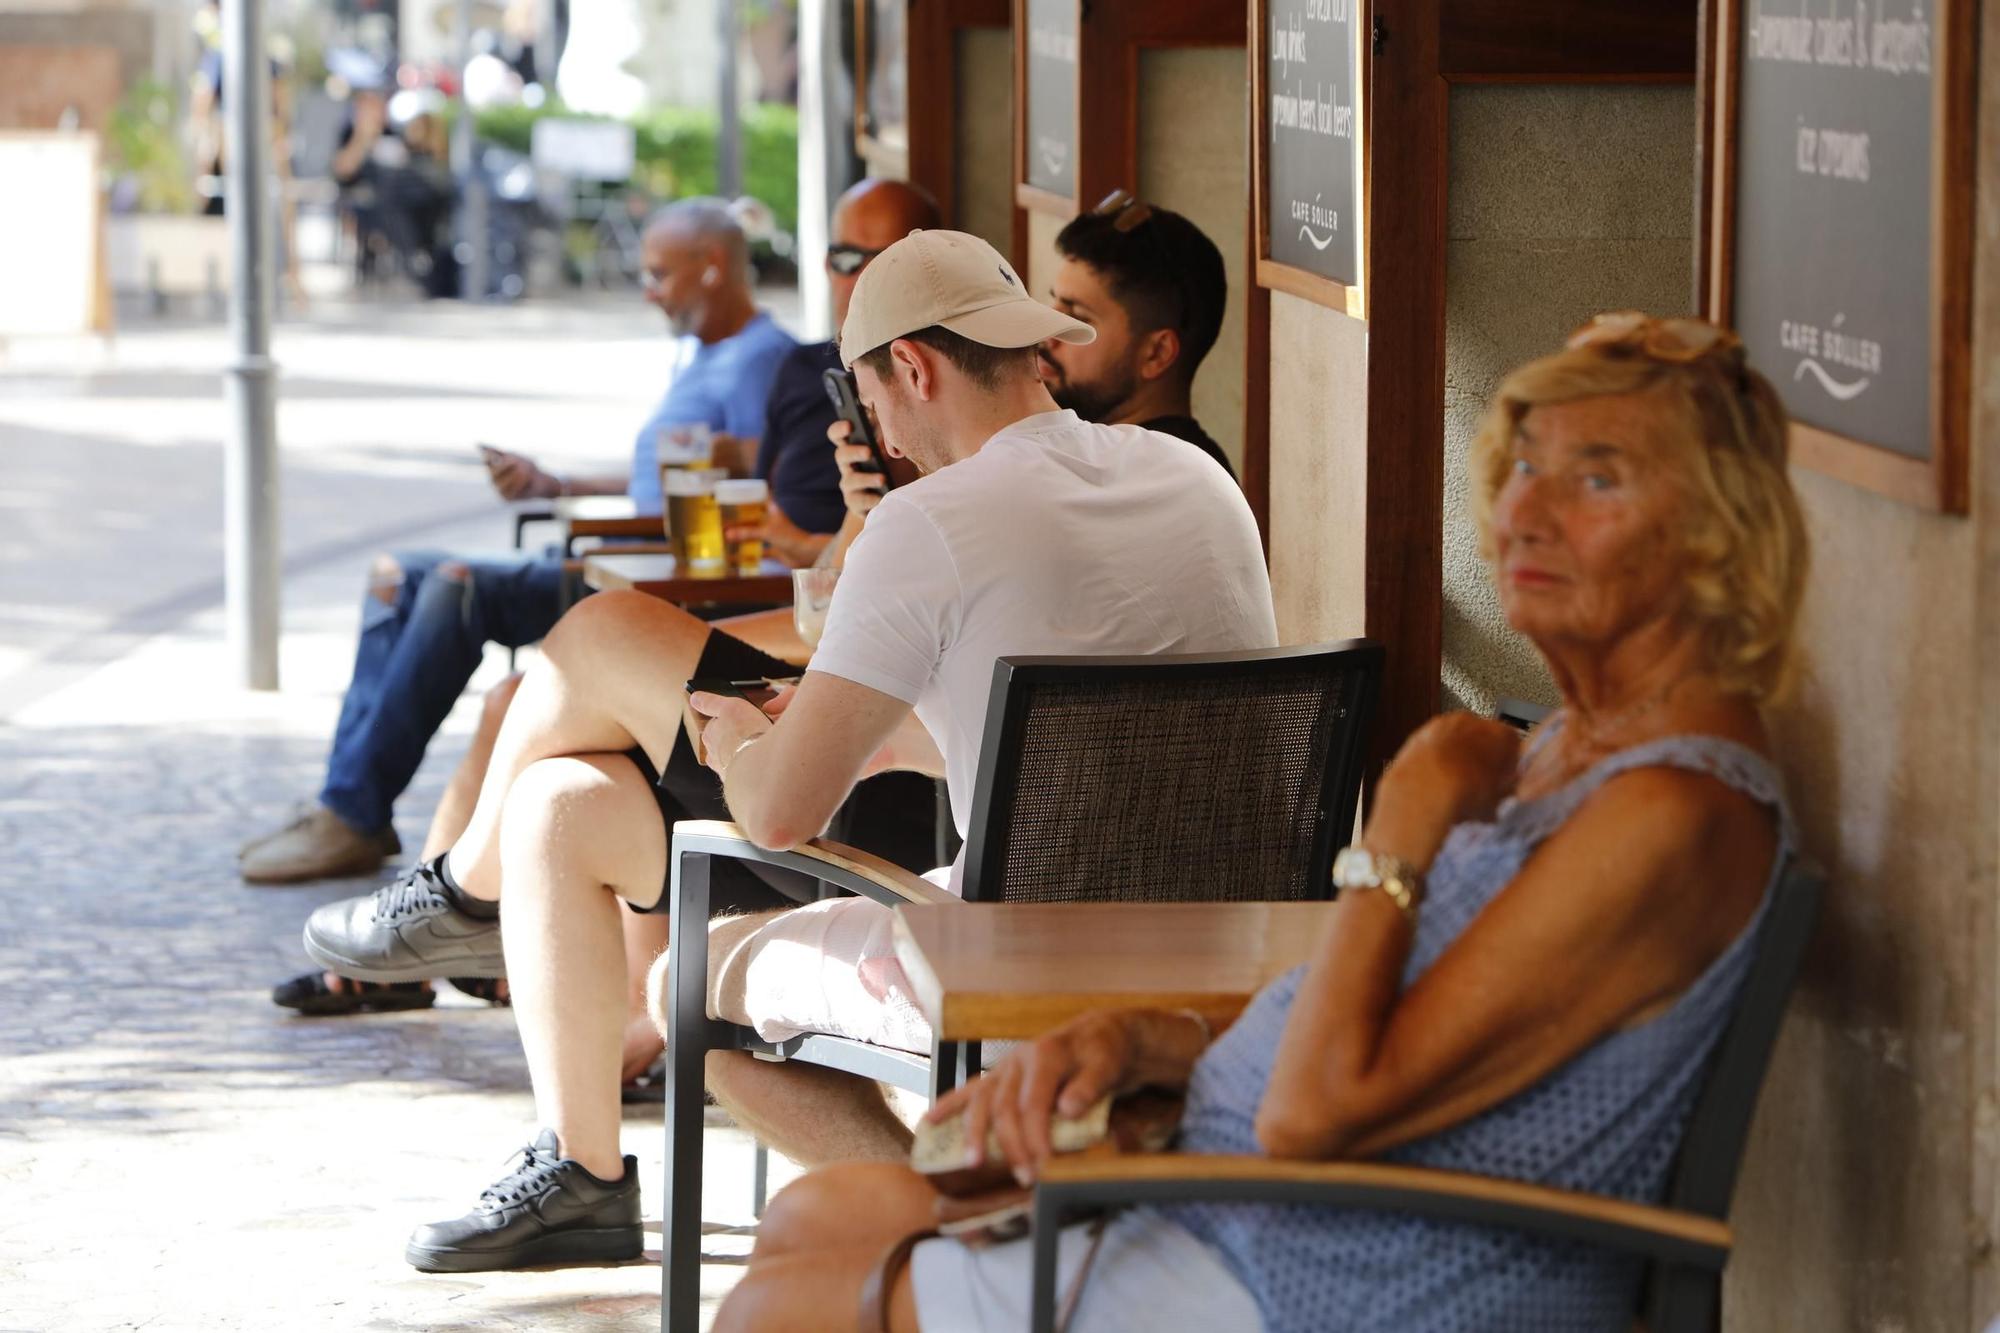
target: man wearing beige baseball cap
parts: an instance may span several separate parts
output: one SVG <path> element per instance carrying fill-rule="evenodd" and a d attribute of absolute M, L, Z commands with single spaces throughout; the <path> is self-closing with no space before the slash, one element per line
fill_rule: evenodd
<path fill-rule="evenodd" d="M 1269 586 L 1254 519 L 1229 476 L 1196 450 L 1148 437 L 1139 426 L 1098 426 L 1057 407 L 1036 372 L 1035 348 L 1051 339 L 1088 343 L 1090 328 L 1032 299 L 1012 267 L 985 241 L 959 232 L 914 232 L 876 258 L 856 287 L 839 344 L 886 448 L 927 474 L 879 501 L 847 556 L 822 638 L 796 695 L 775 723 L 741 700 L 696 695 L 709 763 L 722 777 L 731 813 L 756 842 L 782 848 L 815 836 L 838 807 L 853 773 L 894 765 L 944 774 L 961 836 L 967 828 L 994 662 L 999 656 L 1238 651 L 1277 643 Z M 907 1050 L 929 1050 L 930 1036 L 894 961 L 890 910 L 863 898 L 844 898 L 722 924 L 711 935 L 711 958 L 728 959 L 716 982 L 722 1017 L 755 1026 L 768 1041 L 820 1031 Z M 709 1081 L 716 1098 L 779 1150 L 803 1163 L 907 1156 L 910 1135 L 872 1082 L 730 1054 L 710 1054 Z M 934 870 L 928 878 L 956 891 L 959 866 Z"/>
<path fill-rule="evenodd" d="M 1258 531 L 1237 487 L 1200 452 L 1059 411 L 1036 375 L 1035 346 L 1049 338 L 1089 339 L 1088 328 L 1032 300 L 1007 262 L 974 236 L 917 231 L 878 254 L 859 277 L 840 345 L 889 452 L 909 457 L 925 475 L 883 497 L 848 551 L 822 639 L 797 690 L 767 715 L 743 698 L 695 693 L 705 762 L 721 776 L 730 812 L 759 845 L 786 849 L 819 835 L 863 775 L 898 767 L 947 776 L 955 823 L 965 832 L 994 660 L 1002 655 L 1218 652 L 1275 645 L 1274 617 Z M 669 831 L 641 773 L 662 770 L 683 744 L 683 683 L 721 667 L 706 625 L 642 594 L 606 591 L 581 602 L 550 633 L 509 709 L 467 836 L 419 878 L 395 887 L 385 920 L 356 935 L 408 952 L 405 927 L 452 940 L 487 932 L 504 884 L 506 965 L 542 1128 L 517 1172 L 496 1184 L 467 1217 L 419 1228 L 406 1254 L 420 1269 L 464 1271 L 631 1257 L 639 1247 L 639 1187 L 634 1159 L 620 1155 L 617 1085 L 625 971 L 613 896 L 639 911 L 667 910 Z M 709 935 L 716 1013 L 774 1039 L 814 1030 L 923 1051 L 930 1039 L 893 957 L 888 909 L 852 898 L 716 922 Z M 872 1081 L 712 1052 L 708 1062 L 714 1092 L 763 1138 L 801 1163 L 906 1156 L 911 1136 Z M 949 866 L 930 873 L 944 887 L 956 880 Z"/>

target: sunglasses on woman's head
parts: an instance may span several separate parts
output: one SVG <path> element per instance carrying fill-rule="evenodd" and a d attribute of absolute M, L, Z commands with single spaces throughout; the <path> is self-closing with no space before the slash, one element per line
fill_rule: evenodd
<path fill-rule="evenodd" d="M 1635 309 L 1600 314 L 1571 334 L 1564 345 L 1571 350 L 1588 347 L 1627 348 L 1663 362 L 1679 364 L 1695 361 L 1709 355 L 1739 349 L 1742 343 L 1734 332 L 1703 320 L 1682 317 L 1657 319 Z"/>
<path fill-rule="evenodd" d="M 829 246 L 826 259 L 828 269 L 837 276 L 848 277 L 856 275 L 874 258 L 883 251 L 843 243 Z"/>

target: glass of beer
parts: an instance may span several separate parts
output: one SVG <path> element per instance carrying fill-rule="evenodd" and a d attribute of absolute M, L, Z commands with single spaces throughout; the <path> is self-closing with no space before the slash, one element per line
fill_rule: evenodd
<path fill-rule="evenodd" d="M 721 515 L 713 479 L 698 472 L 678 469 L 662 472 L 667 537 L 682 572 L 693 577 L 721 577 L 727 572 Z"/>
<path fill-rule="evenodd" d="M 759 574 L 764 556 L 765 544 L 761 533 L 768 518 L 769 487 L 767 481 L 756 479 L 718 481 L 716 488 L 716 496 L 721 512 L 728 566 L 734 574 L 749 577 Z M 730 535 L 747 529 L 756 535 Z"/>
<path fill-rule="evenodd" d="M 705 422 L 667 423 L 658 428 L 655 437 L 656 459 L 661 468 L 707 468 L 712 461 L 712 441 L 710 429 Z"/>
<path fill-rule="evenodd" d="M 835 568 L 811 567 L 793 570 L 794 594 L 794 623 L 799 636 L 809 648 L 816 649 L 822 636 L 828 611 L 840 571 Z"/>

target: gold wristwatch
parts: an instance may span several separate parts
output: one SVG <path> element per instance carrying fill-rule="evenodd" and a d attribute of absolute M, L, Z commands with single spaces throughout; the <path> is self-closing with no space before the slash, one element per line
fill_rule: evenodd
<path fill-rule="evenodd" d="M 1423 876 L 1409 863 L 1397 857 L 1358 846 L 1348 846 L 1338 853 L 1333 864 L 1331 878 L 1336 888 L 1342 890 L 1379 889 L 1398 907 L 1413 926 L 1423 894 Z"/>

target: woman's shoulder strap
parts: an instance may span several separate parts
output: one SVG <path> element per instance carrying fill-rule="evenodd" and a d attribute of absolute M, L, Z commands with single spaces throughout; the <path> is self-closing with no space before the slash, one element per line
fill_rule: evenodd
<path fill-rule="evenodd" d="M 1623 749 L 1599 761 L 1542 804 L 1546 809 L 1537 812 L 1544 835 L 1569 817 L 1589 796 L 1612 778 L 1639 768 L 1670 767 L 1708 775 L 1778 814 L 1785 848 L 1795 846 L 1794 827 L 1781 776 L 1771 760 L 1740 742 L 1709 734 L 1683 733 L 1661 737 Z"/>

